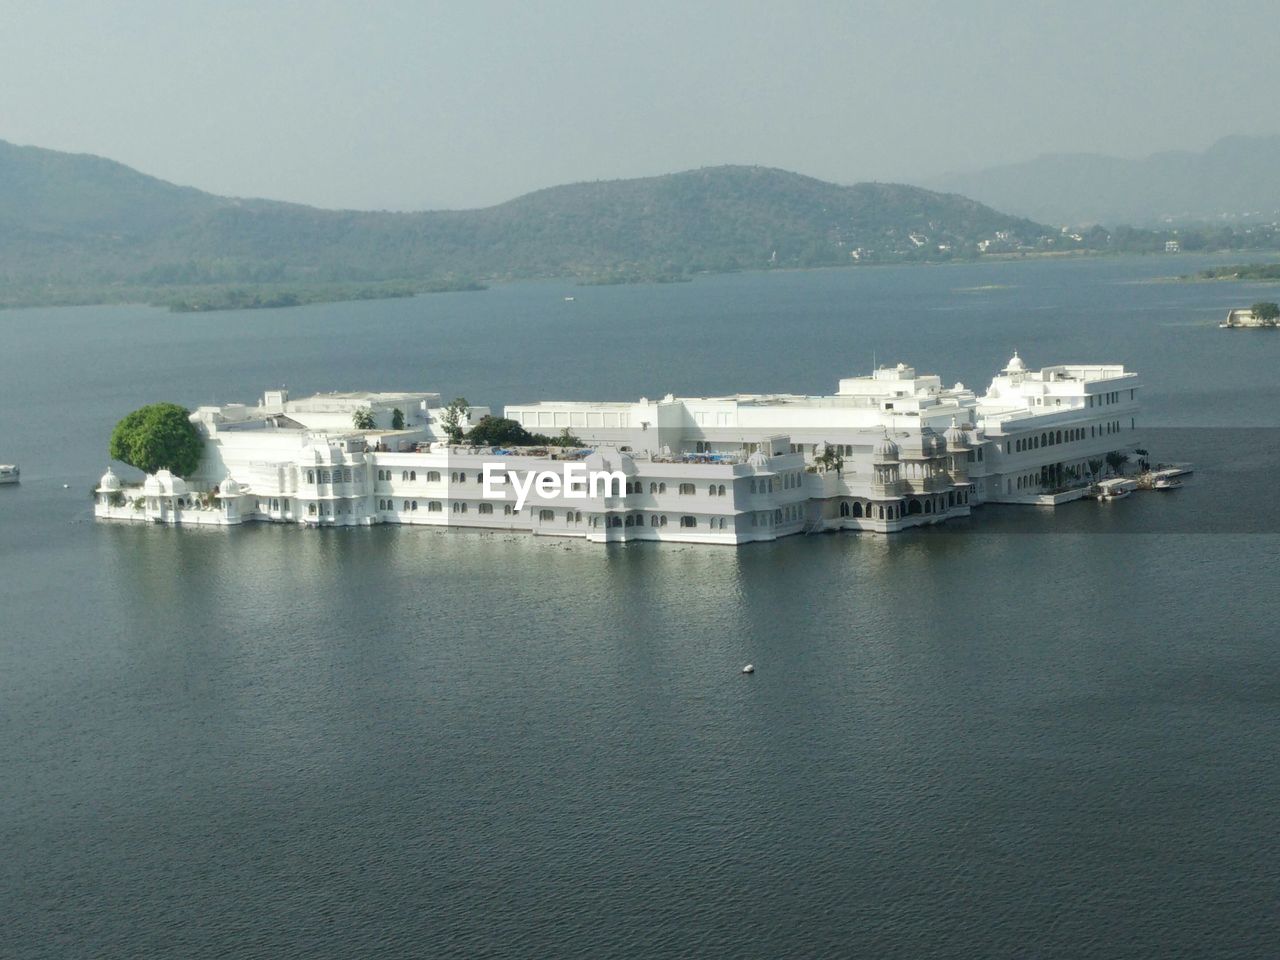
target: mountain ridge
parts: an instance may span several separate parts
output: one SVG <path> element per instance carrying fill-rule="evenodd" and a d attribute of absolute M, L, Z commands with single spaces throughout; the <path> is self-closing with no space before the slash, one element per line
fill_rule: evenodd
<path fill-rule="evenodd" d="M 925 181 L 931 189 L 956 191 L 1015 214 L 1054 224 L 1080 225 L 1092 223 L 1150 225 L 1171 221 L 1194 222 L 1257 213 L 1267 219 L 1280 211 L 1280 134 L 1255 136 L 1233 135 L 1220 139 L 1202 151 L 1162 151 L 1131 160 L 1095 153 L 1054 153 L 965 173 L 952 173 Z"/>
<path fill-rule="evenodd" d="M 581 279 L 658 277 L 771 266 L 808 266 L 850 263 L 852 254 L 885 261 L 941 259 L 975 253 L 977 241 L 999 232 L 1035 240 L 1046 228 L 963 198 L 900 184 L 871 183 L 842 186 L 776 168 L 730 164 L 650 177 L 556 185 L 478 209 L 408 212 L 329 210 L 265 199 L 224 197 L 154 178 L 109 159 L 0 143 L 0 278 L 27 288 L 104 284 L 160 286 L 223 283 L 438 281 L 442 278 L 501 279 L 562 276 Z"/>

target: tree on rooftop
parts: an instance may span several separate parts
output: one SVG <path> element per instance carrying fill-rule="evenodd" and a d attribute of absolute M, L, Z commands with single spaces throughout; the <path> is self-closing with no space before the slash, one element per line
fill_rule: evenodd
<path fill-rule="evenodd" d="M 178 476 L 187 477 L 197 469 L 204 449 L 202 438 L 190 418 L 189 411 L 174 403 L 155 403 L 136 410 L 119 421 L 112 432 L 109 444 L 109 456 L 150 474 L 166 468 Z"/>
<path fill-rule="evenodd" d="M 457 397 L 442 411 L 441 422 L 450 443 L 460 443 L 463 437 L 462 421 L 469 417 L 470 412 L 469 405 L 465 397 Z"/>
<path fill-rule="evenodd" d="M 355 428 L 361 430 L 371 430 L 376 428 L 376 421 L 372 409 L 368 407 L 364 407 L 355 411 L 352 415 L 352 423 Z"/>
<path fill-rule="evenodd" d="M 466 435 L 467 441 L 479 446 L 524 446 L 533 444 L 533 437 L 515 420 L 487 415 L 480 419 Z"/>
<path fill-rule="evenodd" d="M 405 417 L 403 411 L 398 408 L 394 408 L 392 412 L 391 424 L 392 430 L 403 430 L 405 426 Z"/>

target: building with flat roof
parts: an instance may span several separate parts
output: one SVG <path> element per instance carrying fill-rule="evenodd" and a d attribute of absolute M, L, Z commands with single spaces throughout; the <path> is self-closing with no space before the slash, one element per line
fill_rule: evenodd
<path fill-rule="evenodd" d="M 511 530 L 596 541 L 653 540 L 738 544 L 797 533 L 847 529 L 889 533 L 967 515 L 987 502 L 1055 504 L 1078 497 L 1102 475 L 1098 463 L 1111 451 L 1131 449 L 1136 442 L 1139 378 L 1119 365 L 1060 365 L 1030 371 L 1016 353 L 981 396 L 901 363 L 842 380 L 831 395 L 745 394 L 620 402 L 548 401 L 508 405 L 504 414 L 532 433 L 568 436 L 569 446 L 504 449 L 446 442 L 438 393 L 342 393 L 291 400 L 284 391 L 269 391 L 256 406 L 200 407 L 192 416 L 206 443 L 198 472 L 185 480 L 160 473 L 128 488 L 109 470 L 98 487 L 95 511 L 100 518 L 222 525 L 258 521 L 329 525 L 396 523 Z M 568 477 L 590 472 L 617 481 L 581 496 Z M 373 427 L 354 428 L 356 411 L 371 413 Z M 464 429 L 489 410 L 473 406 Z"/>

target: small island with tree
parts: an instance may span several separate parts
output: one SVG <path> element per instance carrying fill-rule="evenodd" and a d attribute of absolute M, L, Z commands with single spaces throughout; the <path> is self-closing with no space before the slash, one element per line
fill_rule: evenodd
<path fill-rule="evenodd" d="M 1280 305 L 1275 302 L 1262 301 L 1255 303 L 1247 309 L 1234 309 L 1230 310 L 1226 319 L 1218 325 L 1222 328 L 1276 328 L 1280 320 Z"/>

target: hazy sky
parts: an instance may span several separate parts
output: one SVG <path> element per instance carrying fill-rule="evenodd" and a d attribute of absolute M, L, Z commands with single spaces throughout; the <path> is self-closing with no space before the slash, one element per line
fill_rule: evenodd
<path fill-rule="evenodd" d="M 0 140 L 107 156 L 163 178 L 224 194 L 270 197 L 333 207 L 481 206 L 561 182 L 649 175 L 727 162 L 777 166 L 840 182 L 874 179 L 914 182 L 939 174 L 1075 149 L 1134 157 L 1162 149 L 1200 149 L 1228 133 L 1273 133 L 1280 130 L 1274 79 L 1280 54 L 1277 0 L 1253 2 L 865 2 L 493 2 L 151 2 L 0 2 Z"/>

